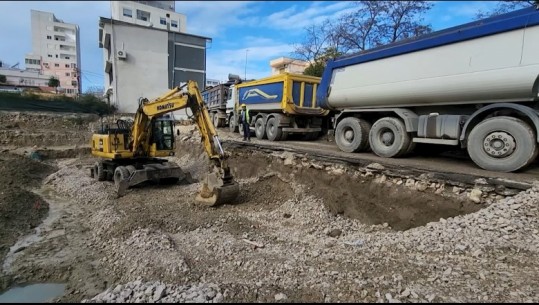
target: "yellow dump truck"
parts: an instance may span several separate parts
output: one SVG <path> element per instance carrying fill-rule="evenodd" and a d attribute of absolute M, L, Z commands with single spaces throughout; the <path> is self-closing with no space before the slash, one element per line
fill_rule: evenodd
<path fill-rule="evenodd" d="M 277 75 L 235 85 L 231 88 L 232 94 L 229 103 L 234 105 L 229 121 L 231 125 L 231 130 L 237 130 L 239 112 L 241 104 L 245 104 L 249 110 L 251 129 L 259 139 L 266 139 L 273 141 L 286 140 L 289 134 L 296 133 L 305 135 L 305 139 L 314 139 L 321 134 L 324 121 L 330 111 L 322 109 L 316 105 L 316 91 L 321 78 L 297 74 L 284 73 Z M 238 132 L 242 132 L 241 127 Z"/>

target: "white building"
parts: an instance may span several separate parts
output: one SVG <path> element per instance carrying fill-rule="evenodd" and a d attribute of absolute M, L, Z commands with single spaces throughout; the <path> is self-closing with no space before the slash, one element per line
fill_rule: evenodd
<path fill-rule="evenodd" d="M 272 69 L 272 75 L 275 75 L 283 73 L 289 73 L 302 74 L 307 67 L 309 66 L 309 62 L 301 60 L 285 57 L 281 57 L 270 61 L 270 66 Z"/>
<path fill-rule="evenodd" d="M 41 73 L 41 71 L 35 70 L 24 70 L 16 68 L 6 67 L 0 66 L 0 75 L 6 76 L 6 84 L 14 86 L 25 86 L 44 87 L 48 86 L 48 82 L 50 77 Z"/>
<path fill-rule="evenodd" d="M 168 31 L 186 33 L 186 16 L 175 12 L 175 6 L 174 1 L 111 1 L 112 19 L 132 23 L 143 26 L 147 26 Z"/>
<path fill-rule="evenodd" d="M 113 1 L 113 15 L 119 19 L 100 18 L 99 29 L 99 47 L 103 49 L 104 85 L 107 97 L 111 103 L 117 107 L 121 113 L 134 113 L 138 107 L 139 98 L 144 97 L 151 99 L 162 95 L 169 89 L 189 80 L 196 80 L 202 90 L 206 80 L 206 44 L 209 38 L 184 33 L 185 25 L 185 16 L 171 11 L 133 1 Z M 158 26 L 153 22 L 162 16 L 168 18 L 164 27 Z M 132 10 L 133 18 L 124 18 L 123 13 L 124 8 Z M 173 20 L 178 20 L 178 30 L 171 26 Z M 145 20 L 141 20 L 136 16 L 145 16 L 146 11 L 150 14 Z M 173 1 L 158 1 L 159 4 L 166 7 L 166 3 L 173 3 Z"/>
<path fill-rule="evenodd" d="M 212 87 L 220 84 L 220 81 L 216 79 L 206 79 L 206 83 L 205 86 L 208 87 L 212 86 Z"/>
<path fill-rule="evenodd" d="M 66 23 L 58 19 L 51 13 L 33 10 L 31 10 L 32 52 L 25 56 L 25 65 L 28 70 L 39 71 L 44 75 L 53 76 L 60 81 L 59 90 L 64 92 L 69 95 L 74 95 L 81 92 L 80 71 L 81 62 L 80 51 L 80 34 L 78 25 Z"/>

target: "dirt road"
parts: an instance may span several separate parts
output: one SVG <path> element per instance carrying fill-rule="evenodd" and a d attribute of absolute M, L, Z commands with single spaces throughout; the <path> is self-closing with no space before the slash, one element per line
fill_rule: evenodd
<path fill-rule="evenodd" d="M 531 280 L 539 275 L 539 265 L 536 259 L 539 249 L 539 185 L 513 196 L 503 196 L 488 188 L 475 190 L 432 181 L 427 176 L 406 178 L 388 176 L 378 169 L 325 161 L 284 151 L 270 152 L 253 147 L 230 148 L 230 164 L 242 194 L 234 203 L 214 208 L 200 207 L 193 201 L 201 183 L 167 186 L 151 185 L 130 189 L 124 197 L 116 198 L 111 182 L 97 182 L 88 176 L 88 167 L 96 160 L 90 156 L 64 155 L 59 159 L 33 163 L 45 168 L 33 184 L 23 176 L 15 179 L 24 189 L 40 188 L 37 192 L 53 212 L 54 219 L 43 226 L 38 238 L 19 251 L 4 269 L 4 282 L 10 285 L 32 282 L 54 282 L 67 283 L 66 293 L 55 301 L 92 302 L 376 302 L 539 302 L 539 283 Z M 176 157 L 170 158 L 199 180 L 206 171 L 208 164 L 198 138 L 194 134 L 178 144 Z"/>

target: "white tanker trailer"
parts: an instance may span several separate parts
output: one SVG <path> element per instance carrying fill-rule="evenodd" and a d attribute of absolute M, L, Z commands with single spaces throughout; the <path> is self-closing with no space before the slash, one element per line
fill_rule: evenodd
<path fill-rule="evenodd" d="M 508 172 L 521 169 L 533 162 L 538 153 L 539 129 L 539 11 L 535 8 L 529 8 L 439 31 L 421 37 L 392 44 L 328 62 L 317 92 L 317 102 L 322 108 L 334 111 L 333 124 L 336 143 L 341 150 L 347 152 L 372 151 L 381 157 L 398 157 L 411 153 L 417 143 L 456 145 L 466 148 L 473 161 L 481 167 L 488 170 Z"/>

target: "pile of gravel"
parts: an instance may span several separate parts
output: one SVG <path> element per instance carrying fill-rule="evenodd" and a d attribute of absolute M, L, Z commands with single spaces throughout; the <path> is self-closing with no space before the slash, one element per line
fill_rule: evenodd
<path fill-rule="evenodd" d="M 59 163 L 59 170 L 49 176 L 44 180 L 44 184 L 53 186 L 58 193 L 69 198 L 75 198 L 79 202 L 87 204 L 99 204 L 113 200 L 116 196 L 113 183 L 105 182 L 98 182 L 93 178 L 90 177 L 90 170 L 88 169 L 81 170 L 82 167 L 87 165 L 69 163 L 65 164 Z"/>
<path fill-rule="evenodd" d="M 140 276 L 150 277 L 158 274 L 164 277 L 173 278 L 179 275 L 186 274 L 189 270 L 188 266 L 173 240 L 167 235 L 159 231 L 155 231 L 151 229 L 138 229 L 132 232 L 131 236 L 124 240 L 120 238 L 110 238 L 108 239 L 104 236 L 94 238 L 94 246 L 102 250 L 105 255 L 100 261 L 109 266 L 109 270 L 119 276 L 121 281 L 131 281 Z"/>
<path fill-rule="evenodd" d="M 168 284 L 159 281 L 151 282 L 143 282 L 139 280 L 122 285 L 118 285 L 113 289 L 109 289 L 89 300 L 85 299 L 81 303 L 189 303 L 218 303 L 223 301 L 223 296 L 220 289 L 217 285 L 209 283 L 201 283 L 197 285 L 185 285 L 183 286 Z"/>

